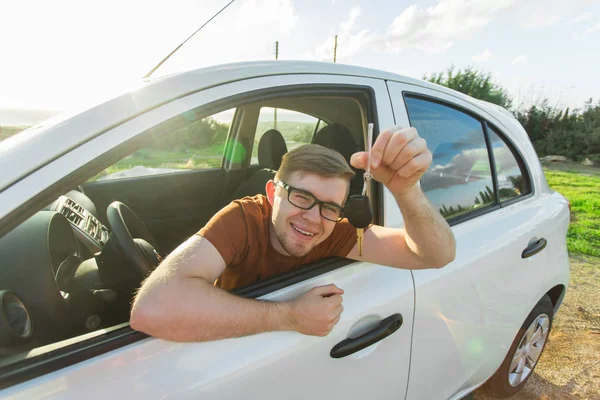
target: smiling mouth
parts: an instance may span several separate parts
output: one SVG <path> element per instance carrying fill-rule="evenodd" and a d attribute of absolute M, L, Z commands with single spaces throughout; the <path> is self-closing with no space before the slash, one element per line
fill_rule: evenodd
<path fill-rule="evenodd" d="M 316 233 L 309 232 L 301 229 L 297 227 L 293 224 L 291 224 L 292 228 L 296 231 L 305 236 L 309 237 L 313 237 L 315 234 Z"/>

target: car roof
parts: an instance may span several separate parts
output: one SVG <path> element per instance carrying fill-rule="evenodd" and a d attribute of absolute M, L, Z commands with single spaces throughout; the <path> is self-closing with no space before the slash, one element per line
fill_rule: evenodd
<path fill-rule="evenodd" d="M 140 82 L 136 88 L 111 99 L 79 112 L 66 113 L 52 118 L 0 142 L 0 192 L 19 180 L 55 159 L 106 131 L 136 116 L 173 100 L 207 88 L 246 79 L 278 75 L 316 74 L 339 75 L 380 79 L 401 82 L 431 89 L 448 94 L 481 107 L 496 117 L 503 115 L 499 111 L 475 99 L 450 89 L 428 82 L 384 71 L 348 65 L 322 62 L 296 61 L 256 61 L 219 65 L 178 73 Z"/>

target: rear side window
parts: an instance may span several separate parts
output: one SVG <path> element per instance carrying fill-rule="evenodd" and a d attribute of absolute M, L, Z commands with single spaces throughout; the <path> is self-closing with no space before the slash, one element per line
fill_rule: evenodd
<path fill-rule="evenodd" d="M 313 135 L 317 129 L 320 129 L 327 125 L 325 122 L 314 117 L 306 114 L 290 110 L 267 107 L 261 107 L 253 147 L 251 163 L 258 164 L 258 147 L 261 137 L 266 131 L 274 129 L 279 131 L 285 140 L 288 151 L 305 144 L 311 143 Z"/>
<path fill-rule="evenodd" d="M 478 119 L 456 109 L 431 101 L 407 96 L 405 100 L 411 124 L 427 142 L 428 147 L 433 155 L 431 167 L 422 177 L 421 186 L 426 195 L 446 219 L 460 216 L 494 203 L 494 189 L 489 157 L 482 125 Z"/>
<path fill-rule="evenodd" d="M 518 157 L 512 152 L 510 147 L 504 142 L 496 129 L 488 125 L 488 133 L 493 150 L 494 158 L 498 181 L 499 194 L 500 202 L 502 203 L 514 198 L 531 193 L 531 187 L 524 170 L 518 161 Z"/>

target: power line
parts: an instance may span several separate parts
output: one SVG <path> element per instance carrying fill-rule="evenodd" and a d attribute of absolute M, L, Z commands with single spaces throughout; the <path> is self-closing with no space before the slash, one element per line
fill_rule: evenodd
<path fill-rule="evenodd" d="M 226 5 L 207 21 L 191 35 L 178 46 L 161 61 L 150 71 L 142 78 L 148 78 L 165 62 L 180 48 L 198 32 L 203 28 L 223 11 L 232 4 L 236 0 L 232 0 Z"/>

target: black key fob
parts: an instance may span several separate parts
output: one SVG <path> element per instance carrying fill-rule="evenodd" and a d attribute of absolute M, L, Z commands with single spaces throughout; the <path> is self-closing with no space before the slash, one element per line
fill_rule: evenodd
<path fill-rule="evenodd" d="M 348 200 L 346 214 L 346 216 L 351 225 L 358 229 L 363 229 L 369 226 L 372 220 L 373 216 L 368 196 L 358 195 L 352 195 Z"/>

